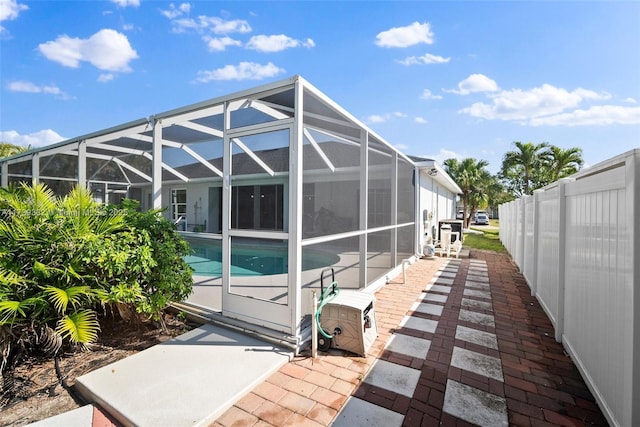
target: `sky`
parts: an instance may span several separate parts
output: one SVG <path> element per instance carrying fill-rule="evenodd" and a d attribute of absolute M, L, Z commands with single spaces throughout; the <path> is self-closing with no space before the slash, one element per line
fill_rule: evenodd
<path fill-rule="evenodd" d="M 114 0 L 108 1 L 0 0 L 0 141 L 37 147 L 98 131 L 169 110 L 294 76 L 300 75 L 405 154 L 435 159 L 441 164 L 447 158 L 487 160 L 491 173 L 499 172 L 504 154 L 514 148 L 513 141 L 553 144 L 562 148 L 580 147 L 587 167 L 640 146 L 640 1 L 472 1 L 198 1 Z"/>

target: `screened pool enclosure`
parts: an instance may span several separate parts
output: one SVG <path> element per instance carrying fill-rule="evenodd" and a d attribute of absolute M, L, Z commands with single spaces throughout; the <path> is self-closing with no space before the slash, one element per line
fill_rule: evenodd
<path fill-rule="evenodd" d="M 307 339 L 312 289 L 319 288 L 321 270 L 331 267 L 341 288 L 371 288 L 385 281 L 389 273 L 420 251 L 419 227 L 422 215 L 417 207 L 419 170 L 413 162 L 302 78 L 296 77 L 177 109 L 1 160 L 2 186 L 21 181 L 45 183 L 57 193 L 62 195 L 78 183 L 85 184 L 100 202 L 115 203 L 126 197 L 139 200 L 143 209 L 160 208 L 190 242 L 194 251 L 187 261 L 194 267 L 194 292 L 185 304 L 223 321 L 273 336 L 296 347 Z"/>

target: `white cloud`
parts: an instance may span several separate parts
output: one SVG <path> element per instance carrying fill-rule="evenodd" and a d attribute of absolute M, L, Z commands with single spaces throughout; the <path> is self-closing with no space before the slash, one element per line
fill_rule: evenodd
<path fill-rule="evenodd" d="M 415 57 L 417 56 L 411 56 L 399 61 L 398 62 L 404 65 L 410 66 L 410 65 L 433 64 L 439 64 L 446 63 L 450 62 L 450 57 L 445 58 L 445 57 L 440 56 L 427 53 L 427 54 L 421 56 Z"/>
<path fill-rule="evenodd" d="M 259 35 L 251 37 L 247 43 L 245 48 L 255 50 L 262 52 L 267 52 L 269 53 L 282 51 L 291 48 L 302 47 L 311 48 L 315 46 L 315 42 L 311 39 L 307 39 L 303 41 L 294 39 L 283 34 L 278 35 Z"/>
<path fill-rule="evenodd" d="M 217 17 L 199 16 L 198 19 L 200 28 L 209 30 L 215 34 L 243 33 L 247 33 L 253 30 L 246 20 L 227 20 Z"/>
<path fill-rule="evenodd" d="M 467 95 L 471 93 L 484 92 L 494 92 L 499 90 L 497 83 L 493 80 L 486 76 L 482 74 L 472 74 L 467 78 L 458 83 L 458 90 L 447 90 L 445 91 L 455 93 L 461 95 Z"/>
<path fill-rule="evenodd" d="M 215 52 L 224 51 L 229 46 L 240 46 L 243 44 L 239 41 L 226 36 L 224 37 L 216 37 L 204 36 L 203 39 L 206 43 L 208 47 L 209 51 Z"/>
<path fill-rule="evenodd" d="M 600 106 L 593 106 L 587 109 L 575 110 L 571 112 L 542 117 L 534 117 L 527 123 L 532 126 L 567 126 L 571 127 L 575 126 L 604 125 L 621 124 L 625 125 L 634 124 L 640 124 L 640 107 L 630 107 L 610 105 L 604 105 Z"/>
<path fill-rule="evenodd" d="M 181 3 L 177 8 L 172 2 L 169 6 L 169 10 L 161 10 L 160 13 L 167 18 L 172 20 L 176 18 L 185 14 L 190 14 L 191 5 L 188 3 Z"/>
<path fill-rule="evenodd" d="M 454 158 L 458 160 L 462 160 L 465 156 L 462 155 L 453 151 L 441 148 L 437 154 L 433 155 L 423 155 L 419 157 L 429 158 L 436 161 L 439 165 L 443 165 L 445 160 L 452 158 Z"/>
<path fill-rule="evenodd" d="M 576 108 L 583 100 L 598 100 L 609 99 L 610 95 L 606 93 L 599 94 L 593 91 L 579 88 L 571 92 L 548 84 L 543 84 L 542 86 L 528 90 L 516 89 L 489 95 L 491 103 L 478 102 L 459 111 L 475 117 L 491 120 L 497 119 L 504 120 L 523 120 L 561 113 L 568 109 Z"/>
<path fill-rule="evenodd" d="M 366 122 L 371 123 L 383 123 L 389 121 L 393 119 L 404 118 L 408 116 L 404 113 L 400 112 L 390 112 L 392 113 L 377 114 L 371 115 L 367 117 Z"/>
<path fill-rule="evenodd" d="M 421 24 L 417 21 L 405 27 L 395 27 L 379 33 L 376 37 L 375 44 L 381 47 L 398 47 L 402 48 L 422 43 L 428 44 L 432 44 L 434 35 L 430 28 L 430 24 L 426 22 Z"/>
<path fill-rule="evenodd" d="M 9 131 L 0 131 L 0 141 L 10 143 L 16 145 L 28 147 L 29 146 L 33 148 L 48 145 L 65 140 L 66 139 L 51 129 L 48 129 L 25 135 L 22 135 L 13 130 Z"/>
<path fill-rule="evenodd" d="M 54 85 L 49 85 L 39 86 L 31 82 L 27 81 L 15 81 L 8 83 L 7 88 L 13 92 L 34 93 L 38 93 L 54 95 L 61 99 L 71 99 L 68 95 L 56 86 Z"/>
<path fill-rule="evenodd" d="M 623 99 L 623 102 L 631 104 L 636 104 L 637 102 L 637 100 L 631 97 L 630 97 Z"/>
<path fill-rule="evenodd" d="M 115 76 L 111 73 L 103 73 L 98 77 L 97 81 L 101 83 L 106 83 L 113 80 Z"/>
<path fill-rule="evenodd" d="M 110 0 L 114 3 L 119 7 L 124 8 L 130 6 L 135 7 L 139 7 L 140 5 L 140 0 Z"/>
<path fill-rule="evenodd" d="M 28 10 L 28 6 L 19 3 L 15 0 L 0 0 L 0 22 L 10 20 L 14 20 L 18 18 L 19 14 L 23 11 Z M 4 27 L 0 25 L 0 36 L 6 35 L 7 31 Z"/>
<path fill-rule="evenodd" d="M 424 90 L 421 96 L 419 97 L 422 99 L 428 100 L 430 99 L 439 100 L 443 98 L 441 95 L 435 95 L 428 89 L 424 89 Z"/>
<path fill-rule="evenodd" d="M 19 4 L 16 0 L 0 0 L 0 21 L 11 20 L 16 19 L 21 11 L 28 10 L 28 6 L 23 4 Z"/>
<path fill-rule="evenodd" d="M 182 17 L 189 14 L 190 7 L 174 8 L 167 11 L 160 11 L 164 16 L 170 19 L 173 27 L 173 31 L 177 33 L 183 33 L 190 30 L 200 33 L 212 33 L 218 35 L 237 33 L 247 33 L 253 30 L 247 21 L 238 19 L 234 20 L 228 20 L 218 17 L 201 15 L 196 18 Z"/>
<path fill-rule="evenodd" d="M 414 122 L 420 124 L 425 124 L 429 122 L 424 118 L 422 117 L 415 117 Z"/>
<path fill-rule="evenodd" d="M 213 80 L 259 80 L 276 76 L 287 71 L 278 67 L 270 62 L 265 65 L 249 62 L 241 62 L 237 65 L 228 65 L 214 70 L 206 71 L 199 71 L 196 80 L 197 82 L 206 83 Z"/>
<path fill-rule="evenodd" d="M 75 68 L 79 67 L 81 61 L 86 61 L 101 70 L 116 72 L 126 72 L 131 71 L 129 62 L 138 57 L 137 53 L 131 46 L 126 36 L 112 29 L 102 29 L 87 39 L 73 38 L 66 35 L 60 36 L 54 41 L 50 41 L 39 45 L 40 52 L 48 59 L 68 67 Z"/>

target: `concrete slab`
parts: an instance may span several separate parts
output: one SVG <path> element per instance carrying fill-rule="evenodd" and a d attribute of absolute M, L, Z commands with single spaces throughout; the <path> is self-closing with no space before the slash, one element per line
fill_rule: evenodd
<path fill-rule="evenodd" d="M 490 333 L 467 327 L 461 325 L 457 325 L 455 338 L 471 343 L 483 346 L 489 348 L 493 349 L 498 350 L 497 338 L 496 334 Z"/>
<path fill-rule="evenodd" d="M 459 347 L 454 347 L 451 360 L 451 365 L 467 371 L 475 373 L 486 377 L 493 378 L 500 381 L 504 381 L 502 370 L 501 360 L 497 358 L 461 348 Z"/>
<path fill-rule="evenodd" d="M 86 405 L 81 407 L 46 419 L 30 424 L 29 427 L 58 427 L 62 426 L 69 427 L 91 427 L 93 424 L 93 419 L 94 409 L 93 405 Z"/>
<path fill-rule="evenodd" d="M 364 382 L 408 397 L 412 397 L 418 382 L 421 374 L 420 370 L 410 368 L 382 360 L 377 360 L 365 378 Z"/>
<path fill-rule="evenodd" d="M 486 291 L 477 290 L 471 289 L 464 289 L 463 293 L 465 297 L 466 296 L 481 298 L 491 300 L 492 298 L 491 293 Z"/>
<path fill-rule="evenodd" d="M 480 289 L 489 290 L 490 286 L 488 282 L 479 282 L 470 280 L 466 280 L 465 283 L 465 287 L 477 288 Z"/>
<path fill-rule="evenodd" d="M 97 403 L 124 425 L 157 426 L 163 425 L 180 426 L 192 426 L 207 425 L 213 421 L 241 397 L 291 359 L 291 352 L 249 336 L 217 326 L 207 324 L 171 340 L 94 371 L 77 379 L 76 387 L 89 401 Z"/>
<path fill-rule="evenodd" d="M 416 358 L 426 359 L 427 354 L 429 350 L 431 342 L 430 340 L 418 338 L 402 334 L 395 333 L 390 338 L 385 347 L 385 350 L 391 351 Z"/>
<path fill-rule="evenodd" d="M 434 283 L 442 285 L 453 285 L 455 279 L 443 277 L 439 277 L 434 280 Z"/>
<path fill-rule="evenodd" d="M 400 322 L 400 327 L 404 327 L 417 330 L 431 333 L 435 333 L 438 323 L 437 321 L 413 316 L 407 316 Z"/>
<path fill-rule="evenodd" d="M 474 300 L 466 298 L 463 298 L 461 302 L 461 306 L 464 307 L 476 309 L 486 310 L 490 311 L 492 310 L 492 306 L 491 302 Z"/>
<path fill-rule="evenodd" d="M 447 295 L 421 293 L 420 297 L 423 301 L 427 301 L 434 302 L 444 303 L 447 301 L 448 297 Z"/>
<path fill-rule="evenodd" d="M 482 313 L 461 309 L 459 313 L 459 320 L 465 321 L 495 328 L 495 320 L 494 316 Z"/>
<path fill-rule="evenodd" d="M 437 271 L 434 275 L 434 277 L 438 277 L 455 278 L 457 274 L 457 270 L 453 271 L 448 271 L 445 270 L 441 271 Z"/>
<path fill-rule="evenodd" d="M 352 427 L 356 426 L 379 427 L 400 427 L 404 420 L 404 415 L 398 413 L 355 397 L 351 397 L 347 402 L 332 424 L 333 427 Z"/>
<path fill-rule="evenodd" d="M 443 411 L 478 426 L 485 427 L 508 426 L 508 418 L 506 402 L 505 398 L 489 393 L 449 379 L 446 386 L 443 409 Z"/>
<path fill-rule="evenodd" d="M 431 285 L 427 285 L 426 289 L 427 291 L 431 291 L 443 293 L 447 293 L 447 294 L 451 292 L 451 286 L 446 286 L 435 284 Z"/>
<path fill-rule="evenodd" d="M 443 306 L 433 304 L 423 303 L 413 303 L 413 305 L 411 308 L 412 311 L 417 311 L 422 313 L 435 315 L 438 316 L 442 316 Z"/>
<path fill-rule="evenodd" d="M 467 280 L 475 281 L 478 282 L 483 283 L 487 283 L 489 282 L 488 275 L 484 275 L 477 273 L 479 274 L 467 274 Z"/>

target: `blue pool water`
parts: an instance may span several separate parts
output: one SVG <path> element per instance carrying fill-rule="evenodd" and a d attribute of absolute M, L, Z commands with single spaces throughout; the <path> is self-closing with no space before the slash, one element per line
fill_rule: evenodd
<path fill-rule="evenodd" d="M 284 274 L 288 273 L 288 251 L 286 246 L 282 244 L 271 244 L 265 245 L 263 241 L 246 241 L 239 244 L 234 244 L 232 248 L 231 263 L 231 276 L 258 276 Z M 182 236 L 190 245 L 193 253 L 183 258 L 193 268 L 195 275 L 212 276 L 222 276 L 222 256 L 221 241 L 191 236 Z M 310 249 L 303 249 L 302 271 L 330 266 L 336 263 L 339 259 L 337 255 Z"/>

